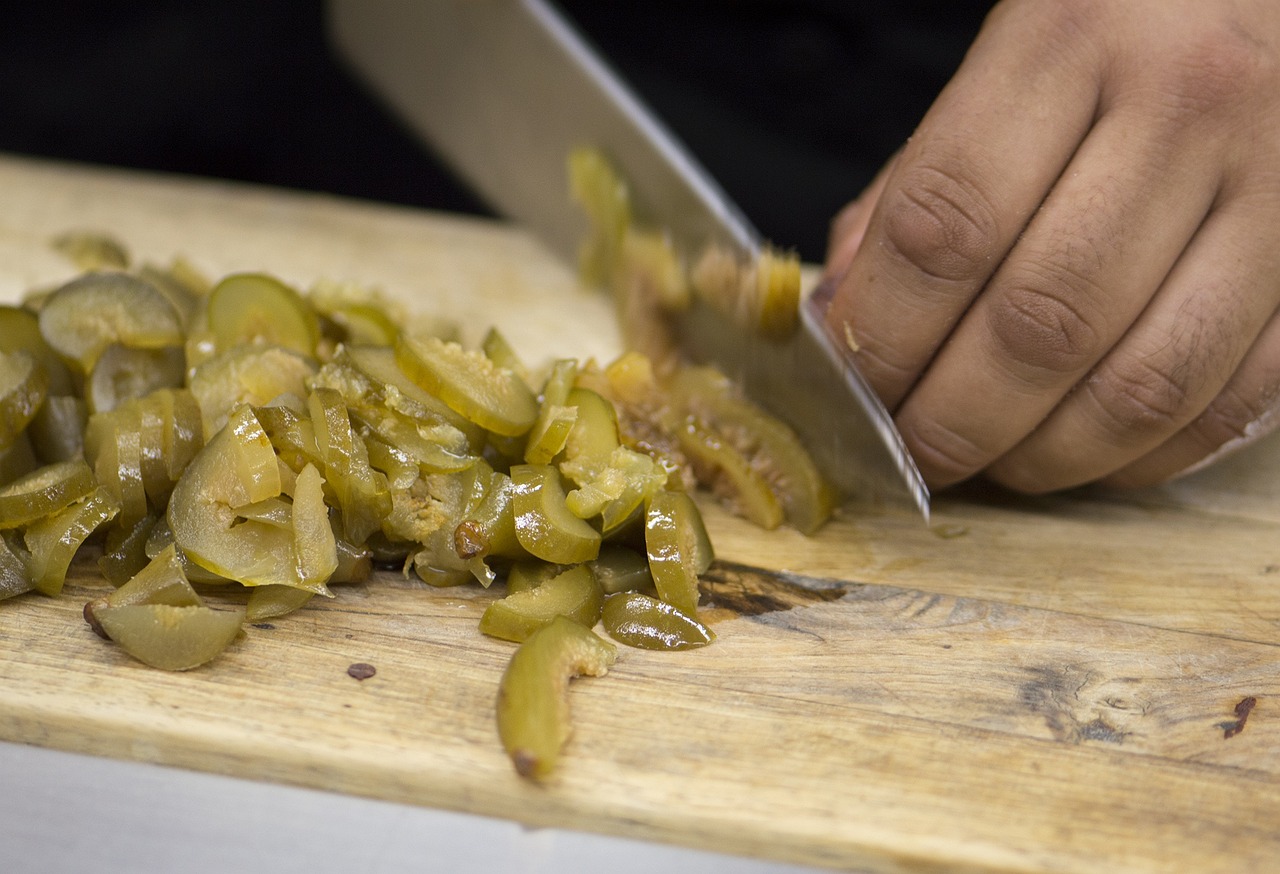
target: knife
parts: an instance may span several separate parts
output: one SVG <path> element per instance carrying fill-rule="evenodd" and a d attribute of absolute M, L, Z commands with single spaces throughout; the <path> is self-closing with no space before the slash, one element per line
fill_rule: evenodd
<path fill-rule="evenodd" d="M 553 250 L 574 261 L 588 231 L 586 216 L 571 200 L 566 166 L 569 153 L 582 145 L 598 148 L 615 163 L 628 184 L 638 212 L 664 228 L 683 253 L 699 253 L 714 245 L 752 264 L 763 246 L 758 233 L 707 172 L 562 15 L 547 0 L 330 0 L 327 21 L 331 41 L 357 74 L 499 213 L 534 230 Z M 675 319 L 681 352 L 698 363 L 713 363 L 737 380 L 750 398 L 791 425 L 846 504 L 910 512 L 929 520 L 929 493 L 887 410 L 859 373 L 843 359 L 824 325 L 818 293 L 801 303 L 799 327 L 785 342 L 758 342 L 714 308 L 698 303 Z"/>

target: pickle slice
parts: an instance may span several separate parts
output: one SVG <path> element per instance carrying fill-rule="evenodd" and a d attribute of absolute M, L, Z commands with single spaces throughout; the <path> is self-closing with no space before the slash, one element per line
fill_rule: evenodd
<path fill-rule="evenodd" d="M 614 640 L 636 648 L 670 651 L 691 649 L 707 645 L 715 639 L 714 633 L 703 623 L 666 602 L 637 592 L 630 592 L 611 596 L 604 604 L 601 618 L 607 632 Z"/>
<path fill-rule="evenodd" d="M 184 339 L 180 316 L 166 297 L 153 286 L 141 279 L 124 273 L 104 272 L 86 274 L 70 281 L 53 292 L 41 307 L 38 319 L 42 336 L 55 351 L 78 366 L 83 374 L 90 372 L 101 353 L 114 342 L 133 348 L 152 349 L 181 345 Z"/>
<path fill-rule="evenodd" d="M 290 585 L 328 594 L 322 585 L 306 585 L 300 577 L 294 532 L 269 522 L 241 519 L 236 509 L 280 495 L 283 488 L 278 460 L 265 432 L 248 405 L 233 409 L 227 424 L 200 451 L 175 486 L 167 511 L 167 520 L 175 542 L 187 559 L 208 571 L 249 586 L 271 584 Z"/>
<path fill-rule="evenodd" d="M 700 482 L 708 484 L 712 492 L 732 510 L 765 530 L 775 529 L 784 521 L 785 513 L 778 497 L 759 471 L 725 439 L 695 422 L 691 422 L 677 432 L 680 447 L 693 464 Z"/>
<path fill-rule="evenodd" d="M 106 490 L 100 487 L 87 497 L 59 512 L 30 524 L 25 531 L 25 543 L 31 554 L 30 570 L 35 589 L 47 595 L 58 595 L 62 590 L 67 572 L 78 549 L 92 533 L 119 513 L 119 506 Z"/>
<path fill-rule="evenodd" d="M 165 604 L 135 604 L 123 606 L 105 606 L 94 611 L 94 616 L 106 634 L 131 656 L 153 667 L 174 671 L 190 670 L 206 663 L 220 654 L 239 635 L 245 614 L 244 607 L 218 611 L 205 606 L 173 606 Z"/>
<path fill-rule="evenodd" d="M 395 348 L 396 361 L 408 377 L 427 391 L 436 395 L 455 411 L 476 424 L 499 435 L 513 437 L 525 434 L 537 419 L 539 408 L 535 394 L 516 372 L 496 364 L 481 352 L 465 350 L 459 343 L 443 341 L 437 337 L 402 334 Z"/>
<path fill-rule="evenodd" d="M 126 400 L 140 398 L 159 388 L 175 388 L 183 385 L 185 378 L 185 356 L 181 345 L 151 349 L 135 349 L 114 342 L 105 347 L 95 363 L 85 386 L 85 396 L 91 412 L 111 411 Z"/>
<path fill-rule="evenodd" d="M 129 265 L 129 254 L 124 245 L 116 239 L 100 232 L 80 231 L 70 231 L 59 235 L 51 241 L 52 249 L 67 257 L 79 270 L 88 271 L 108 269 L 125 270 Z"/>
<path fill-rule="evenodd" d="M 11 446 L 32 421 L 45 398 L 48 387 L 48 377 L 33 356 L 25 352 L 20 351 L 9 353 L 0 352 L 0 448 Z"/>
<path fill-rule="evenodd" d="M 300 399 L 307 397 L 307 382 L 316 370 L 309 361 L 291 350 L 278 346 L 237 346 L 205 360 L 194 369 L 188 381 L 188 386 L 196 400 L 202 415 L 204 438 L 207 439 L 225 423 L 227 411 L 242 403 L 264 406 L 283 396 L 290 396 Z"/>
<path fill-rule="evenodd" d="M 48 395 L 71 395 L 75 389 L 68 367 L 41 336 L 37 314 L 20 307 L 9 305 L 0 305 L 0 353 L 25 352 L 33 356 L 44 369 L 48 377 Z"/>
<path fill-rule="evenodd" d="M 603 594 L 589 567 L 585 565 L 577 565 L 546 580 L 536 587 L 508 595 L 490 604 L 480 619 L 480 631 L 488 635 L 517 642 L 524 641 L 535 631 L 549 624 L 558 616 L 564 616 L 590 629 L 599 619 L 603 602 Z"/>
<path fill-rule="evenodd" d="M 569 681 L 578 675 L 603 676 L 616 659 L 616 648 L 590 630 L 568 618 L 558 617 L 536 632 L 516 650 L 500 681 L 496 711 L 499 736 L 517 772 L 523 777 L 533 779 L 545 778 L 555 769 L 561 750 L 572 732 L 567 694 Z"/>
<path fill-rule="evenodd" d="M 382 520 L 391 510 L 391 498 L 385 476 L 371 468 L 364 442 L 353 432 L 345 403 L 340 393 L 334 389 L 317 387 L 309 395 L 308 404 L 317 450 L 324 466 L 325 479 L 335 494 L 342 517 L 342 527 L 345 538 L 361 543 L 381 527 Z"/>
<path fill-rule="evenodd" d="M 69 395 L 51 395 L 46 397 L 28 428 L 27 432 L 41 460 L 47 463 L 69 460 L 81 456 L 84 450 L 83 439 L 88 417 L 87 405 L 81 398 Z"/>
<path fill-rule="evenodd" d="M 286 615 L 300 609 L 314 597 L 316 593 L 290 586 L 276 585 L 256 586 L 250 593 L 246 607 L 246 621 L 253 623 L 263 622 Z"/>
<path fill-rule="evenodd" d="M 34 584 L 29 566 L 30 556 L 17 532 L 9 531 L 0 531 L 0 600 L 1 600 L 34 590 Z"/>
<path fill-rule="evenodd" d="M 565 503 L 565 493 L 558 471 L 550 465 L 526 465 L 511 467 L 511 478 L 515 487 L 513 501 L 516 535 L 521 545 L 532 555 L 553 563 L 574 564 L 594 559 L 599 553 L 601 534 L 589 523 L 570 512 Z"/>
<path fill-rule="evenodd" d="M 178 555 L 175 547 L 170 545 L 144 566 L 119 588 L 110 594 L 86 603 L 84 610 L 85 619 L 99 636 L 107 636 L 97 616 L 98 611 L 106 607 L 112 607 L 143 604 L 163 604 L 173 606 L 201 606 L 203 602 L 186 577 L 183 561 Z"/>
<path fill-rule="evenodd" d="M 220 350 L 227 350 L 242 344 L 281 346 L 305 357 L 314 356 L 320 336 L 319 321 L 313 309 L 297 292 L 275 277 L 259 273 L 238 273 L 223 278 L 209 293 L 206 303 L 206 316 L 209 328 Z"/>
<path fill-rule="evenodd" d="M 605 595 L 611 595 L 623 592 L 654 589 L 653 579 L 649 567 L 647 556 L 629 547 L 616 543 L 602 544 L 599 556 L 589 564 L 597 581 Z"/>
<path fill-rule="evenodd" d="M 687 492 L 667 491 L 653 497 L 646 508 L 645 539 L 649 565 L 657 591 L 662 600 L 691 617 L 696 617 L 699 596 L 698 578 L 710 565 L 713 559 L 711 544 L 697 506 Z"/>
<path fill-rule="evenodd" d="M 18 528 L 35 520 L 54 514 L 89 495 L 96 486 L 93 471 L 83 459 L 76 459 L 46 465 L 0 488 L 0 528 Z"/>

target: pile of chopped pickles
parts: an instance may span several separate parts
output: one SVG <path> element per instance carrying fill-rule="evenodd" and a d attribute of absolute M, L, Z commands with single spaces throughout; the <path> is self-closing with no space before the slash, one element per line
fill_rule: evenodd
<path fill-rule="evenodd" d="M 106 237 L 72 234 L 57 243 L 85 272 L 56 289 L 33 292 L 20 304 L 0 308 L 0 597 L 60 594 L 73 560 L 94 561 L 111 591 L 84 606 L 92 629 L 147 665 L 180 672 L 207 663 L 237 639 L 243 624 L 277 619 L 385 567 L 439 587 L 475 584 L 500 591 L 481 616 L 479 631 L 518 644 L 498 689 L 498 733 L 519 774 L 537 779 L 551 772 L 569 731 L 565 687 L 571 676 L 603 674 L 616 657 L 615 644 L 672 651 L 707 645 L 715 635 L 698 617 L 698 581 L 714 555 L 692 492 L 701 485 L 757 524 L 815 531 L 831 513 L 831 494 L 790 430 L 742 398 L 722 375 L 704 368 L 656 368 L 648 355 L 632 350 L 607 365 L 566 358 L 531 367 L 495 329 L 475 348 L 466 348 L 446 326 L 400 328 L 410 321 L 374 291 L 323 281 L 304 293 L 267 274 L 238 272 L 211 283 L 179 258 L 169 267 L 131 268 L 124 247 Z"/>

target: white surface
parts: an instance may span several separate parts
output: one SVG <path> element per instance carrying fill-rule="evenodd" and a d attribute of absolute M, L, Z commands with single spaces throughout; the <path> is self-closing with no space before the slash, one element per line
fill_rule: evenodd
<path fill-rule="evenodd" d="M 240 874 L 389 874 L 393 872 L 448 872 L 454 874 L 599 871 L 611 874 L 694 874 L 803 874 L 814 870 L 602 836 L 549 829 L 528 829 L 511 822 L 136 763 L 122 762 L 10 743 L 0 743 L 0 871 L 48 874 L 139 874 L 143 872 L 236 872 Z"/>

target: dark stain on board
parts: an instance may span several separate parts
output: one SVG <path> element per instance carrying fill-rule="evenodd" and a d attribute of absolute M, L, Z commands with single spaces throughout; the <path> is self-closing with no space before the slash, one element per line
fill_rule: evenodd
<path fill-rule="evenodd" d="M 837 581 L 779 573 L 727 562 L 715 562 L 699 580 L 703 606 L 725 609 L 744 616 L 755 616 L 838 600 L 858 586 Z"/>
<path fill-rule="evenodd" d="M 1257 698 L 1253 696 L 1247 696 L 1237 703 L 1234 709 L 1235 719 L 1218 723 L 1217 726 L 1224 731 L 1224 740 L 1229 739 L 1241 733 L 1244 729 L 1247 721 L 1257 704 Z"/>

